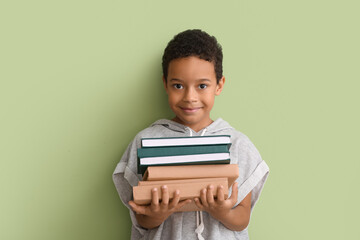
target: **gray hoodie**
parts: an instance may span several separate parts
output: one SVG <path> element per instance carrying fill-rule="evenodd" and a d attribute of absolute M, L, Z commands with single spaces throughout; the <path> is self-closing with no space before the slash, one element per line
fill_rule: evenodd
<path fill-rule="evenodd" d="M 259 153 L 248 137 L 233 128 L 224 120 L 218 119 L 207 127 L 196 133 L 188 127 L 170 120 L 165 119 L 161 119 L 152 124 L 151 126 L 138 133 L 123 155 L 113 174 L 113 180 L 120 197 L 123 203 L 130 211 L 130 215 L 132 222 L 132 240 L 145 239 L 177 240 L 182 239 L 242 239 L 249 239 L 247 229 L 240 231 L 233 231 L 228 229 L 221 223 L 206 212 L 201 212 L 201 224 L 199 224 L 199 212 L 184 212 L 174 213 L 157 228 L 149 230 L 142 228 L 137 222 L 135 216 L 128 203 L 132 198 L 132 187 L 137 185 L 138 181 L 142 179 L 141 175 L 137 174 L 137 148 L 141 148 L 141 138 L 164 137 L 176 137 L 208 135 L 231 135 L 231 144 L 230 153 L 231 164 L 239 164 L 238 189 L 238 200 L 235 206 L 239 204 L 251 190 L 252 191 L 251 208 L 252 210 L 259 197 L 269 172 L 269 168 L 262 159 Z M 231 196 L 231 188 L 228 195 Z"/>

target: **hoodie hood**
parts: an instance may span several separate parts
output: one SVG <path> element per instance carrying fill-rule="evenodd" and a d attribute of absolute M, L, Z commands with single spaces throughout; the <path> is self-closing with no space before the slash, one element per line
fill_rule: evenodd
<path fill-rule="evenodd" d="M 220 132 L 233 129 L 227 122 L 220 118 L 219 118 L 205 128 L 203 129 L 198 132 L 196 132 L 190 128 L 184 125 L 171 120 L 165 119 L 161 119 L 153 123 L 151 126 L 161 126 L 166 128 L 169 130 L 176 132 L 187 134 L 191 131 L 191 135 L 198 136 L 202 135 L 205 129 L 206 133 L 210 135 L 219 133 Z"/>

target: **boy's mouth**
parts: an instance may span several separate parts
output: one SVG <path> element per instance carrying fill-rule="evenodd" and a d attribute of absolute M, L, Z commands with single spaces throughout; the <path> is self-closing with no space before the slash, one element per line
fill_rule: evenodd
<path fill-rule="evenodd" d="M 200 108 L 201 107 L 193 108 L 187 108 L 179 107 L 186 113 L 192 113 L 197 112 Z"/>

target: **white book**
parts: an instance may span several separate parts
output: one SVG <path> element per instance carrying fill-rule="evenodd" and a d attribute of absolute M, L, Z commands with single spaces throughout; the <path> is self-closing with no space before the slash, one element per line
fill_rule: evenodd
<path fill-rule="evenodd" d="M 229 144 L 231 143 L 230 139 L 230 135 L 215 135 L 213 136 L 201 136 L 189 137 L 157 138 L 143 138 L 142 141 L 142 147 L 149 147 L 170 146 L 178 146 L 199 145 L 204 145 L 225 144 Z"/>
<path fill-rule="evenodd" d="M 212 153 L 210 154 L 206 154 L 184 155 L 174 156 L 154 157 L 140 158 L 140 165 L 149 165 L 168 164 L 172 164 L 191 163 L 212 162 L 225 161 L 230 159 L 230 153 Z"/>

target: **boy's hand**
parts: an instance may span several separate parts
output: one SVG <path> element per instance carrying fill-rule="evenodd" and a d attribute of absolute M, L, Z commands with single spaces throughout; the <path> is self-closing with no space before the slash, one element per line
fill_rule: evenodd
<path fill-rule="evenodd" d="M 129 201 L 129 204 L 133 211 L 137 213 L 136 217 L 140 225 L 148 229 L 153 228 L 159 226 L 163 222 L 174 212 L 178 209 L 192 201 L 189 199 L 183 201 L 179 201 L 180 199 L 180 194 L 179 189 L 175 191 L 173 199 L 169 202 L 169 194 L 167 186 L 162 186 L 161 190 L 162 198 L 161 203 L 159 200 L 159 192 L 157 188 L 152 189 L 151 193 L 152 197 L 151 204 L 149 205 L 143 206 L 135 204 L 133 201 Z"/>
<path fill-rule="evenodd" d="M 206 211 L 213 217 L 222 223 L 226 227 L 231 230 L 236 231 L 241 231 L 245 229 L 248 225 L 250 219 L 251 207 L 251 191 L 234 209 L 233 207 L 237 201 L 238 190 L 237 188 L 238 184 L 235 182 L 232 187 L 232 192 L 231 197 L 225 200 L 223 187 L 219 187 L 217 190 L 217 199 L 215 200 L 213 196 L 213 186 L 209 186 L 207 189 L 203 189 L 200 194 L 200 199 L 195 197 L 195 204 L 202 210 Z"/>
<path fill-rule="evenodd" d="M 202 210 L 207 212 L 211 215 L 216 219 L 220 221 L 227 218 L 234 205 L 236 204 L 237 200 L 238 191 L 237 187 L 237 183 L 235 182 L 232 187 L 232 193 L 230 198 L 225 199 L 223 186 L 219 186 L 217 190 L 217 198 L 215 201 L 213 194 L 215 190 L 213 186 L 211 185 L 207 188 L 201 190 L 200 195 L 200 199 L 198 198 L 194 199 L 196 205 Z"/>

